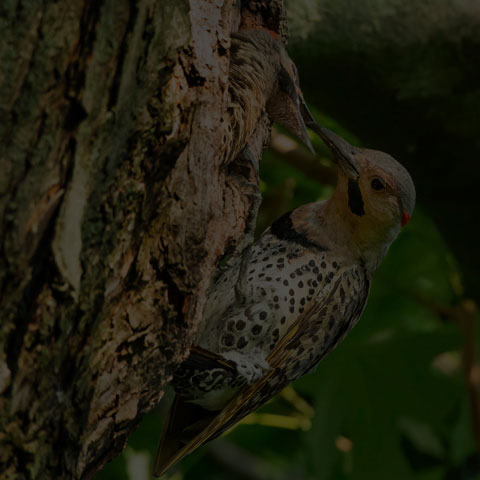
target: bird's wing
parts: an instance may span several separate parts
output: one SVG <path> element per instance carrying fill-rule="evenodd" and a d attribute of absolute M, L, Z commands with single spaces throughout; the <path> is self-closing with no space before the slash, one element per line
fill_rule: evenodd
<path fill-rule="evenodd" d="M 236 367 L 235 363 L 226 359 L 220 355 L 203 348 L 198 345 L 192 345 L 189 350 L 190 352 L 189 356 L 183 363 L 185 366 L 196 369 L 205 370 L 216 368 L 222 368 L 236 372 Z"/>
<path fill-rule="evenodd" d="M 290 327 L 269 355 L 267 361 L 272 368 L 265 376 L 253 383 L 242 387 L 220 412 L 208 412 L 210 418 L 201 420 L 203 428 L 199 432 L 197 428 L 192 430 L 193 434 L 190 439 L 183 438 L 181 447 L 174 454 L 170 447 L 167 454 L 161 450 L 169 431 L 174 430 L 172 421 L 174 416 L 178 416 L 174 412 L 169 415 L 167 426 L 164 430 L 154 466 L 154 475 L 160 476 L 185 456 L 207 441 L 219 435 L 284 388 L 292 380 L 286 371 L 286 366 L 293 364 L 297 361 L 297 356 L 299 343 L 311 338 L 310 331 L 324 319 L 318 317 L 323 317 L 331 311 L 331 307 L 336 301 L 346 276 L 349 272 L 344 272 L 333 284 L 327 295 L 309 303 L 306 309 Z M 363 284 L 365 294 L 345 302 L 344 310 L 351 318 L 346 319 L 349 327 L 342 329 L 341 336 L 337 335 L 330 342 L 321 356 L 316 362 L 333 348 L 347 332 L 351 325 L 355 323 L 361 313 L 368 294 L 368 283 L 359 276 L 359 287 Z M 181 404 L 185 407 L 186 402 L 176 399 L 174 406 L 177 410 Z M 182 427 L 177 424 L 174 428 Z"/>

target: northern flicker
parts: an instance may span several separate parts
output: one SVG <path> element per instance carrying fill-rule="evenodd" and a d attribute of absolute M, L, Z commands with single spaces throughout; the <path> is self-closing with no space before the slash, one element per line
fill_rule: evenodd
<path fill-rule="evenodd" d="M 173 384 L 177 394 L 164 427 L 154 467 L 154 475 L 160 475 L 201 444 L 216 437 L 283 389 L 288 384 L 309 371 L 342 340 L 359 319 L 366 302 L 372 277 L 388 248 L 412 214 L 415 200 L 415 189 L 411 178 L 406 169 L 390 156 L 382 152 L 354 147 L 334 133 L 316 124 L 303 103 L 297 84 L 297 105 L 307 125 L 320 135 L 331 150 L 338 167 L 338 183 L 331 199 L 302 206 L 280 217 L 260 237 L 232 266 L 219 277 L 209 292 L 203 319 L 189 357 L 176 372 Z"/>
<path fill-rule="evenodd" d="M 230 102 L 221 120 L 224 164 L 229 165 L 229 172 L 242 185 L 242 189 L 251 200 L 250 213 L 246 221 L 244 236 L 235 247 L 233 258 L 237 257 L 244 248 L 252 243 L 255 226 L 256 215 L 261 202 L 261 197 L 259 189 L 258 160 L 252 152 L 248 143 L 264 113 L 297 136 L 310 151 L 314 152 L 304 120 L 306 107 L 300 87 L 296 68 L 279 37 L 275 32 L 261 28 L 247 28 L 233 33 L 231 37 L 229 83 L 228 91 L 230 98 Z M 239 176 L 236 172 L 242 172 Z"/>
<path fill-rule="evenodd" d="M 227 111 L 225 126 L 225 156 L 229 159 L 234 159 L 245 146 L 258 123 L 260 116 L 266 111 L 271 118 L 292 132 L 313 152 L 313 148 L 303 118 L 303 98 L 299 88 L 296 67 L 288 55 L 282 42 L 274 32 L 259 28 L 253 29 L 241 30 L 232 34 L 230 53 L 229 91 L 231 101 Z"/>

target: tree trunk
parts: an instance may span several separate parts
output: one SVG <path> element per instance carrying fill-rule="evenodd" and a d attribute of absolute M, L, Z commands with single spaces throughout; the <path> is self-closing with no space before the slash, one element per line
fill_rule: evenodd
<path fill-rule="evenodd" d="M 202 312 L 206 292 L 219 257 L 241 241 L 248 216 L 256 213 L 242 183 L 223 159 L 220 125 L 229 101 L 228 84 L 230 34 L 246 15 L 284 34 L 282 1 L 253 0 L 238 7 L 228 0 L 172 0 L 48 2 L 18 0 L 1 5 L 0 84 L 1 134 L 0 219 L 0 471 L 7 478 L 89 478 L 120 451 L 143 415 L 159 402 L 164 386 L 186 354 Z M 258 159 L 269 136 L 270 122 L 263 118 L 249 143 Z"/>

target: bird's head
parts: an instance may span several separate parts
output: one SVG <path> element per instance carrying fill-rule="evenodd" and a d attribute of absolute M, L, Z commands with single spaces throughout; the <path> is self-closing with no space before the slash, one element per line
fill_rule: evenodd
<path fill-rule="evenodd" d="M 392 157 L 384 152 L 367 149 L 356 148 L 355 158 L 360 171 L 357 179 L 348 177 L 348 173 L 342 172 L 347 179 L 349 193 L 352 188 L 358 190 L 363 199 L 365 215 L 368 215 L 378 223 L 382 222 L 393 227 L 404 227 L 408 222 L 413 212 L 415 201 L 415 188 L 411 177 L 406 169 Z"/>
<path fill-rule="evenodd" d="M 296 136 L 314 153 L 303 117 L 302 106 L 304 104 L 303 97 L 299 84 L 297 69 L 289 56 L 281 39 L 277 33 L 267 29 L 254 27 L 242 29 L 232 34 L 230 82 L 237 85 L 237 90 L 245 90 L 247 86 L 251 100 L 256 94 L 259 102 L 267 100 L 263 107 L 271 118 L 287 129 Z M 234 91 L 234 95 L 238 97 L 238 91 Z M 246 110 L 246 101 L 243 106 Z"/>
<path fill-rule="evenodd" d="M 343 204 L 340 210 L 354 230 L 355 239 L 363 246 L 369 248 L 388 246 L 394 239 L 402 227 L 407 224 L 413 212 L 415 201 L 415 188 L 411 177 L 407 170 L 391 156 L 383 152 L 353 146 L 339 136 L 327 129 L 307 122 L 308 126 L 316 131 L 322 138 L 331 151 L 338 166 L 338 183 L 334 198 L 336 202 Z"/>

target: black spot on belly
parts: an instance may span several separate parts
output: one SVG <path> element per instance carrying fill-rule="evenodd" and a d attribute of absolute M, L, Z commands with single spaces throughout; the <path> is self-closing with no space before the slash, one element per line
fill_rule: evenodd
<path fill-rule="evenodd" d="M 236 324 L 237 331 L 238 330 L 242 330 L 244 329 L 246 325 L 245 321 L 241 320 L 238 320 Z"/>
<path fill-rule="evenodd" d="M 257 324 L 252 327 L 252 332 L 254 335 L 258 335 L 262 330 L 262 326 Z"/>
<path fill-rule="evenodd" d="M 237 347 L 240 349 L 244 348 L 247 344 L 248 342 L 244 339 L 246 338 L 242 337 L 237 341 Z"/>

